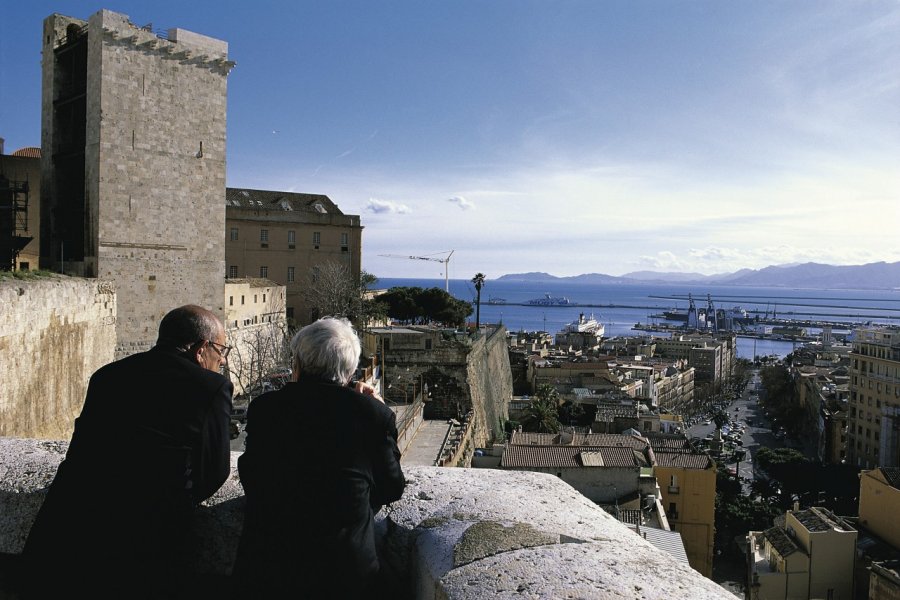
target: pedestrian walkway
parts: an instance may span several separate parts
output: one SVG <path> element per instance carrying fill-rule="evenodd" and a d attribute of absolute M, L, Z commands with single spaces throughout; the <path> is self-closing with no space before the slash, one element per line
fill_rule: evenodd
<path fill-rule="evenodd" d="M 442 444 L 451 426 L 446 420 L 427 420 L 422 423 L 408 448 L 401 458 L 401 465 L 433 466 L 438 457 Z"/>

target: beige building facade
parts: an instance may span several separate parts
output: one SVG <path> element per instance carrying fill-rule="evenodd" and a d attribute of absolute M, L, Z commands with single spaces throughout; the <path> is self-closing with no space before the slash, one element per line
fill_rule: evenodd
<path fill-rule="evenodd" d="M 876 467 L 900 467 L 900 326 L 860 328 L 855 331 L 850 358 L 849 407 L 847 441 L 847 455 L 849 463 L 868 469 Z"/>
<path fill-rule="evenodd" d="M 860 525 L 873 533 L 894 547 L 900 549 L 900 521 L 896 518 L 900 513 L 900 468 L 893 467 L 889 468 L 879 468 L 860 472 L 859 521 Z"/>
<path fill-rule="evenodd" d="M 750 592 L 749 597 L 754 600 L 767 600 L 812 599 L 851 600 L 853 596 L 854 566 L 856 552 L 857 530 L 825 508 L 813 507 L 802 511 L 787 511 L 783 527 L 775 526 L 763 532 L 752 532 L 748 535 Z"/>
<path fill-rule="evenodd" d="M 321 195 L 247 189 L 228 188 L 226 195 L 225 257 L 227 278 L 265 278 L 286 287 L 285 307 L 289 324 L 306 325 L 320 316 L 314 313 L 304 296 L 304 290 L 317 282 L 318 272 L 329 263 L 343 268 L 355 280 L 359 278 L 361 267 L 362 226 L 358 215 L 345 215 L 327 196 Z"/>
<path fill-rule="evenodd" d="M 228 343 L 232 348 L 228 358 L 228 370 L 237 396 L 262 391 L 268 376 L 278 369 L 284 371 L 291 366 L 288 347 L 288 330 L 285 313 L 286 288 L 268 280 L 256 278 L 226 280 L 225 288 L 225 301 L 224 318 Z"/>
<path fill-rule="evenodd" d="M 671 528 L 681 534 L 690 565 L 706 577 L 712 577 L 714 552 L 715 520 L 716 470 L 714 461 L 706 454 L 695 451 L 683 435 L 675 436 L 648 436 L 654 456 L 653 472 L 661 490 L 662 502 Z"/>

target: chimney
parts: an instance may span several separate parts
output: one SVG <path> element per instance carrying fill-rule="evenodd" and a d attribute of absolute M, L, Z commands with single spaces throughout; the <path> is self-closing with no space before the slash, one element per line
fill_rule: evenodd
<path fill-rule="evenodd" d="M 0 137 L 0 155 L 1 155 L 5 154 L 4 149 L 4 142 L 5 142 L 4 138 Z"/>

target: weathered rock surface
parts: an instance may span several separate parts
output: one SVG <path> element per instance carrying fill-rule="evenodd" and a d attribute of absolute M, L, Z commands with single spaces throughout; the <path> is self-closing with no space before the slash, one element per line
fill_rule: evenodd
<path fill-rule="evenodd" d="M 379 544 L 385 571 L 397 581 L 399 594 L 422 599 L 528 598 L 731 599 L 730 593 L 642 539 L 559 479 L 545 474 L 475 469 L 416 467 L 407 469 L 408 487 L 403 499 L 386 508 L 378 517 Z M 0 438 L 0 553 L 18 555 L 52 477 L 65 452 L 67 443 L 27 439 Z M 201 511 L 184 556 L 198 573 L 225 576 L 230 573 L 242 524 L 243 496 L 236 469 L 237 452 L 232 455 L 232 476 Z"/>

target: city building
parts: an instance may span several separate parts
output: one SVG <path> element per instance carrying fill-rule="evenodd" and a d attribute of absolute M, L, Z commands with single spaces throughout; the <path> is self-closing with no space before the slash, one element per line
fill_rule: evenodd
<path fill-rule="evenodd" d="M 878 562 L 873 563 L 869 571 L 868 600 L 896 600 L 900 599 L 900 560 L 894 560 Z"/>
<path fill-rule="evenodd" d="M 839 385 L 837 382 L 847 378 L 839 375 L 844 371 L 843 367 L 828 367 L 791 364 L 791 374 L 795 383 L 796 394 L 794 396 L 798 402 L 799 414 L 804 416 L 799 424 L 805 436 L 815 441 L 819 459 L 830 464 L 842 464 L 846 457 L 848 390 L 846 383 Z"/>
<path fill-rule="evenodd" d="M 641 509 L 656 504 L 665 520 L 659 527 L 680 533 L 690 566 L 709 578 L 712 574 L 714 530 L 715 482 L 715 463 L 705 454 L 697 452 L 688 442 L 684 435 L 668 435 L 657 433 L 642 433 L 632 429 L 621 433 L 590 433 L 564 432 L 559 434 L 514 432 L 503 452 L 500 464 L 502 469 L 531 470 L 555 475 L 598 504 Z"/>
<path fill-rule="evenodd" d="M 225 263 L 225 147 L 227 77 L 233 66 L 226 42 L 177 28 L 161 33 L 131 23 L 126 15 L 101 9 L 86 21 L 58 14 L 47 17 L 43 24 L 40 261 L 42 268 L 79 276 L 110 280 L 118 297 L 117 357 L 149 349 L 155 343 L 159 318 L 173 307 L 189 303 L 201 304 L 222 316 Z"/>
<path fill-rule="evenodd" d="M 823 599 L 849 600 L 853 597 L 854 561 L 856 553 L 857 530 L 825 508 L 813 507 L 802 511 L 787 511 L 783 527 L 776 525 L 762 532 L 753 531 L 748 534 L 749 579 L 748 596 L 751 600 Z"/>
<path fill-rule="evenodd" d="M 673 334 L 668 338 L 655 338 L 657 355 L 672 358 L 685 358 L 695 371 L 695 381 L 697 385 L 705 384 L 715 386 L 720 386 L 729 383 L 734 374 L 734 366 L 736 362 L 736 335 L 728 332 L 688 334 Z"/>
<path fill-rule="evenodd" d="M 871 470 L 865 470 L 860 473 L 859 518 L 860 525 L 894 547 L 900 549 L 900 523 L 896 517 L 900 512 L 900 468 L 893 467 L 889 468 L 882 467 Z"/>
<path fill-rule="evenodd" d="M 228 278 L 265 278 L 287 287 L 286 312 L 289 323 L 302 326 L 320 317 L 304 296 L 304 291 L 315 285 L 325 268 L 338 268 L 354 281 L 360 277 L 362 228 L 359 215 L 346 215 L 325 195 L 247 189 L 227 188 L 225 197 L 226 219 L 225 256 Z"/>
<path fill-rule="evenodd" d="M 712 576 L 714 549 L 716 480 L 716 464 L 707 454 L 697 451 L 688 441 L 684 435 L 669 435 L 661 434 L 645 434 L 654 455 L 653 472 L 661 491 L 661 501 L 667 515 L 671 529 L 681 534 L 691 567 L 708 577 Z"/>
<path fill-rule="evenodd" d="M 266 391 L 270 384 L 269 377 L 279 368 L 284 375 L 291 366 L 287 335 L 288 331 L 285 313 L 285 287 L 264 278 L 226 279 L 224 318 L 228 343 L 232 348 L 228 358 L 228 370 L 237 396 L 254 395 Z"/>
<path fill-rule="evenodd" d="M 597 433 L 590 434 L 576 433 L 534 433 L 517 431 L 513 432 L 501 458 L 500 469 L 537 471 L 554 475 L 571 485 L 582 494 L 596 503 L 616 505 L 626 509 L 630 505 L 638 509 L 646 505 L 641 499 L 649 497 L 655 502 L 658 497 L 658 487 L 652 473 L 651 459 L 648 453 L 649 445 L 646 439 L 634 435 Z"/>
<path fill-rule="evenodd" d="M 900 326 L 859 328 L 854 332 L 850 357 L 849 382 L 849 408 L 847 440 L 847 458 L 850 463 L 868 469 L 875 467 L 900 467 Z"/>
<path fill-rule="evenodd" d="M 40 194 L 40 148 L 28 147 L 17 150 L 9 155 L 4 154 L 3 141 L 0 137 L 0 253 L 0 270 L 21 270 L 25 271 L 39 268 Z"/>

